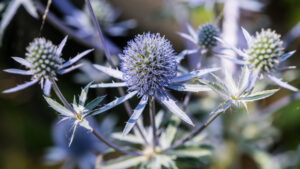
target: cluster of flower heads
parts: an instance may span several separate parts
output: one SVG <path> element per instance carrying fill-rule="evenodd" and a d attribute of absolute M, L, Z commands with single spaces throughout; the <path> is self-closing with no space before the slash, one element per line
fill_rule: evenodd
<path fill-rule="evenodd" d="M 26 88 L 40 81 L 40 83 L 45 95 L 49 95 L 51 90 L 52 82 L 54 80 L 56 80 L 56 74 L 65 74 L 81 66 L 80 64 L 72 65 L 93 50 L 87 50 L 77 55 L 73 58 L 66 62 L 61 58 L 63 48 L 67 40 L 66 36 L 58 46 L 54 45 L 51 41 L 47 40 L 44 38 L 37 38 L 32 41 L 27 48 L 26 58 L 25 59 L 18 57 L 11 57 L 16 61 L 26 67 L 29 70 L 13 69 L 9 69 L 3 70 L 9 73 L 24 75 L 31 75 L 32 77 L 30 82 L 27 82 L 16 87 L 3 91 L 3 93 L 10 93 L 18 91 Z"/>
<path fill-rule="evenodd" d="M 99 65 L 95 65 L 95 68 L 111 76 L 123 81 L 122 82 L 107 84 L 95 84 L 90 86 L 95 88 L 110 87 L 128 87 L 130 94 L 137 95 L 142 98 L 140 102 L 134 111 L 125 127 L 123 132 L 125 136 L 133 127 L 143 111 L 147 104 L 149 97 L 154 97 L 164 105 L 172 112 L 181 118 L 181 119 L 189 124 L 193 125 L 192 120 L 177 106 L 175 101 L 166 90 L 167 88 L 179 91 L 195 92 L 208 91 L 208 87 L 198 84 L 194 84 L 184 83 L 209 73 L 219 70 L 219 68 L 210 68 L 201 70 L 197 70 L 177 76 L 177 57 L 174 53 L 172 46 L 169 41 L 157 34 L 146 33 L 136 36 L 134 40 L 130 41 L 120 57 L 121 57 L 121 71 Z"/>

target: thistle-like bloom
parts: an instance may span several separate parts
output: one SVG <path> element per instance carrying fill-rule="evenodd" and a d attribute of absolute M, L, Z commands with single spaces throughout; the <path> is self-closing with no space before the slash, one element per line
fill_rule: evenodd
<path fill-rule="evenodd" d="M 270 30 L 271 29 L 265 30 L 263 28 L 261 32 L 257 32 L 255 37 L 252 37 L 246 30 L 242 28 L 244 36 L 247 42 L 248 48 L 243 50 L 238 49 L 219 38 L 216 38 L 226 46 L 230 48 L 239 55 L 242 56 L 242 59 L 235 59 L 229 56 L 223 55 L 222 56 L 238 64 L 244 65 L 248 66 L 261 77 L 265 77 L 266 76 L 280 86 L 287 89 L 294 91 L 298 91 L 298 89 L 292 86 L 273 75 L 277 73 L 281 70 L 295 68 L 293 67 L 281 67 L 280 63 L 286 60 L 295 53 L 295 51 L 289 52 L 285 54 L 284 53 L 283 43 L 280 38 L 280 35 L 275 32 Z"/>
<path fill-rule="evenodd" d="M 234 104 L 234 105 L 239 106 L 243 105 L 247 110 L 247 104 L 245 103 L 249 102 L 263 99 L 268 97 L 272 95 L 276 92 L 278 91 L 278 89 L 259 91 L 261 92 L 252 92 L 254 87 L 255 79 L 256 81 L 256 76 L 254 72 L 250 72 L 248 68 L 244 67 L 240 76 L 238 83 L 235 82 L 231 74 L 229 74 L 226 70 L 225 73 L 225 81 L 222 80 L 218 77 L 212 74 L 213 79 L 210 81 L 203 80 L 199 80 L 200 82 L 205 84 L 211 88 L 214 91 L 224 98 L 225 101 L 213 112 L 216 113 L 225 111 Z"/>
<path fill-rule="evenodd" d="M 202 53 L 205 53 L 206 51 L 211 49 L 217 46 L 217 40 L 214 38 L 219 37 L 220 37 L 220 33 L 219 29 L 215 25 L 210 23 L 206 23 L 200 27 L 198 31 L 195 30 L 191 25 L 187 25 L 188 33 L 190 34 L 179 32 L 178 34 L 185 39 L 188 40 L 193 43 L 196 48 L 187 50 L 185 50 L 186 53 L 184 54 L 192 54 L 197 52 L 201 50 Z"/>
<path fill-rule="evenodd" d="M 68 146 L 69 142 L 69 138 L 72 133 L 70 133 L 70 128 L 72 128 L 73 123 L 70 121 L 62 121 L 64 122 L 57 123 L 53 126 L 52 133 L 52 137 L 55 145 L 47 149 L 47 153 L 45 157 L 45 163 L 49 165 L 54 165 L 59 164 L 62 162 L 64 163 L 62 169 L 73 169 L 77 166 L 81 169 L 94 169 L 96 160 L 98 154 L 103 154 L 110 149 L 103 143 L 98 141 L 93 134 L 88 132 L 83 128 L 78 128 L 73 142 L 71 146 Z M 98 127 L 100 132 L 104 135 L 108 135 L 112 132 L 115 125 L 115 119 L 110 116 L 101 121 L 101 125 Z M 88 120 L 94 127 L 96 125 L 92 118 Z"/>
<path fill-rule="evenodd" d="M 4 70 L 5 72 L 23 75 L 28 75 L 32 76 L 31 81 L 3 91 L 3 93 L 10 93 L 18 91 L 26 88 L 30 86 L 39 82 L 40 83 L 45 95 L 47 96 L 51 93 L 52 80 L 57 80 L 55 75 L 59 74 L 63 75 L 81 66 L 81 64 L 71 66 L 83 57 L 93 50 L 87 50 L 77 55 L 73 58 L 66 62 L 61 58 L 63 48 L 66 42 L 67 38 L 66 36 L 58 46 L 54 45 L 51 41 L 47 40 L 44 38 L 37 38 L 32 41 L 26 49 L 27 51 L 25 59 L 18 57 L 11 57 L 16 61 L 26 67 L 29 70 L 13 69 L 8 69 Z"/>
<path fill-rule="evenodd" d="M 179 91 L 187 91 L 192 92 L 207 91 L 210 89 L 205 86 L 194 84 L 190 84 L 182 83 L 192 79 L 197 78 L 205 74 L 218 70 L 218 68 L 213 68 L 201 70 L 197 70 L 183 75 L 177 76 L 177 65 L 176 56 L 169 41 L 158 34 L 143 33 L 145 34 L 135 36 L 135 39 L 129 42 L 122 55 L 120 55 L 121 59 L 121 71 L 99 65 L 95 65 L 95 68 L 115 78 L 122 80 L 122 82 L 105 84 L 95 84 L 90 86 L 94 88 L 113 87 L 128 87 L 128 94 L 125 96 L 126 100 L 136 95 L 142 99 L 134 111 L 127 124 L 123 132 L 124 135 L 128 133 L 134 125 L 140 116 L 147 104 L 149 97 L 154 97 L 164 105 L 172 112 L 181 118 L 181 119 L 189 124 L 193 125 L 191 119 L 176 105 L 175 100 L 168 95 L 167 88 Z"/>

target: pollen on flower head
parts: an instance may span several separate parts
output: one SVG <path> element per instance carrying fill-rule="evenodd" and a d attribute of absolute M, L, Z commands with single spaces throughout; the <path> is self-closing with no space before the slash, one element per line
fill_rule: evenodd
<path fill-rule="evenodd" d="M 280 56 L 284 53 L 283 43 L 280 38 L 281 36 L 274 31 L 272 31 L 269 29 L 267 30 L 262 30 L 261 32 L 257 32 L 255 37 L 251 43 L 250 42 L 249 47 L 246 51 L 250 58 L 249 61 L 252 65 L 254 68 L 258 68 L 262 70 L 264 72 L 269 72 L 273 70 L 279 64 L 279 60 Z"/>
<path fill-rule="evenodd" d="M 198 41 L 199 45 L 204 47 L 208 49 L 215 47 L 217 44 L 217 40 L 214 38 L 220 36 L 220 33 L 217 27 L 214 25 L 210 23 L 206 23 L 208 24 L 205 24 L 199 28 Z"/>
<path fill-rule="evenodd" d="M 113 23 L 116 17 L 116 13 L 113 7 L 105 0 L 90 0 L 92 8 L 93 6 L 94 12 L 94 13 L 100 24 L 100 25 L 105 26 L 109 25 Z M 85 5 L 84 11 L 85 9 L 86 13 L 88 13 L 88 9 Z"/>
<path fill-rule="evenodd" d="M 138 91 L 138 96 L 147 95 L 152 96 L 158 94 L 164 94 L 165 90 L 164 87 L 169 84 L 172 79 L 176 76 L 177 68 L 177 64 L 176 60 L 172 46 L 168 40 L 163 37 L 161 37 L 159 33 L 155 34 L 145 33 L 141 35 L 137 35 L 132 41 L 130 41 L 120 57 L 121 59 L 121 70 L 124 74 L 124 79 L 127 83 L 130 91 Z"/>
<path fill-rule="evenodd" d="M 47 40 L 44 38 L 35 38 L 29 45 L 26 49 L 27 51 L 26 55 L 26 59 L 30 64 L 30 70 L 34 73 L 34 77 L 37 78 L 45 78 L 49 77 L 54 76 L 59 68 L 61 67 L 63 60 L 60 56 L 61 54 L 57 52 L 57 46 L 54 45 L 51 41 Z"/>

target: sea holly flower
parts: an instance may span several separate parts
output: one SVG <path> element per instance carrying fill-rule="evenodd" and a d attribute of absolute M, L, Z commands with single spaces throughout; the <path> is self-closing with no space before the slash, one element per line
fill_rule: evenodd
<path fill-rule="evenodd" d="M 222 80 L 218 77 L 212 74 L 212 80 L 208 81 L 200 79 L 199 82 L 205 84 L 222 97 L 225 101 L 214 111 L 212 112 L 217 113 L 221 111 L 223 112 L 225 111 L 233 105 L 239 106 L 243 105 L 247 110 L 247 102 L 250 102 L 263 99 L 268 97 L 272 95 L 278 91 L 278 89 L 260 91 L 258 92 L 253 92 L 254 84 L 256 79 L 255 74 L 256 73 L 250 72 L 250 71 L 247 67 L 243 67 L 243 69 L 240 77 L 237 84 L 233 79 L 232 75 L 225 71 L 225 81 Z"/>
<path fill-rule="evenodd" d="M 219 38 L 216 38 L 226 46 L 230 48 L 235 52 L 243 58 L 239 59 L 235 59 L 229 56 L 223 55 L 221 56 L 233 61 L 238 64 L 247 65 L 262 78 L 266 76 L 280 86 L 287 89 L 294 91 L 298 91 L 298 89 L 292 86 L 278 78 L 274 75 L 281 70 L 295 68 L 293 67 L 288 67 L 286 68 L 279 65 L 286 60 L 296 52 L 294 51 L 289 52 L 284 55 L 284 49 L 282 40 L 280 39 L 280 35 L 275 32 L 270 30 L 271 29 L 266 30 L 262 29 L 261 32 L 257 32 L 255 37 L 251 36 L 246 30 L 242 28 L 243 33 L 245 38 L 247 42 L 248 48 L 243 50 L 238 49 Z"/>
<path fill-rule="evenodd" d="M 198 31 L 195 30 L 191 25 L 187 25 L 187 27 L 189 34 L 181 32 L 178 33 L 180 36 L 187 40 L 188 40 L 193 43 L 196 48 L 187 50 L 185 50 L 186 54 L 192 54 L 197 52 L 201 50 L 202 53 L 204 53 L 208 50 L 210 50 L 215 47 L 217 46 L 217 40 L 214 38 L 219 37 L 220 37 L 220 32 L 218 28 L 214 24 L 210 23 L 203 24 L 205 25 L 200 26 Z"/>
<path fill-rule="evenodd" d="M 212 155 L 211 147 L 203 143 L 204 135 L 200 135 L 191 140 L 180 147 L 179 147 L 165 151 L 165 149 L 169 148 L 174 141 L 175 141 L 175 137 L 178 131 L 178 127 L 180 123 L 180 119 L 176 116 L 173 115 L 170 119 L 170 122 L 167 127 L 163 129 L 161 124 L 164 118 L 164 111 L 160 110 L 155 117 L 156 124 L 156 128 L 160 128 L 158 138 L 158 145 L 154 150 L 152 144 L 145 145 L 142 137 L 138 134 L 129 134 L 124 137 L 122 133 L 116 132 L 112 134 L 112 137 L 127 144 L 131 144 L 133 146 L 137 146 L 142 147 L 143 151 L 143 155 L 138 157 L 134 156 L 126 156 L 115 159 L 110 160 L 103 164 L 100 168 L 107 169 L 118 169 L 131 168 L 137 166 L 142 166 L 139 168 L 147 168 L 151 169 L 164 168 L 178 168 L 176 164 L 177 163 L 179 164 L 190 165 L 191 162 L 195 163 L 199 163 L 203 162 L 203 158 L 208 157 Z M 143 131 L 147 141 L 151 143 L 153 139 L 152 128 L 150 126 L 145 128 Z M 180 159 L 187 159 L 187 157 L 190 161 L 182 160 Z"/>
<path fill-rule="evenodd" d="M 125 127 L 124 134 L 125 135 L 131 130 L 142 113 L 147 104 L 149 97 L 154 97 L 169 109 L 173 113 L 192 126 L 193 123 L 189 117 L 177 106 L 176 102 L 168 93 L 166 89 L 171 89 L 179 91 L 187 91 L 191 92 L 208 91 L 209 89 L 205 86 L 197 84 L 191 84 L 183 83 L 195 78 L 198 78 L 203 75 L 218 70 L 218 68 L 212 68 L 200 70 L 196 70 L 192 72 L 178 76 L 177 75 L 177 64 L 176 57 L 173 49 L 169 41 L 158 34 L 145 33 L 141 35 L 137 35 L 134 40 L 130 41 L 120 57 L 121 59 L 121 71 L 99 65 L 95 65 L 95 68 L 122 81 L 120 82 L 105 84 L 94 84 L 90 86 L 94 88 L 113 87 L 128 87 L 128 99 L 136 95 L 141 99 Z"/>
<path fill-rule="evenodd" d="M 57 80 L 56 77 L 57 73 L 62 75 L 68 73 L 81 66 L 81 64 L 73 65 L 83 57 L 93 50 L 87 50 L 77 55 L 73 58 L 66 62 L 61 58 L 63 48 L 67 40 L 66 36 L 58 46 L 54 45 L 51 41 L 47 40 L 44 38 L 37 38 L 33 40 L 26 49 L 27 50 L 25 59 L 18 57 L 11 57 L 16 61 L 27 68 L 29 70 L 13 69 L 8 69 L 4 70 L 5 72 L 22 75 L 27 75 L 32 76 L 31 81 L 3 91 L 3 93 L 10 93 L 18 91 L 26 88 L 30 86 L 39 82 L 40 83 L 45 95 L 47 96 L 51 93 L 52 80 Z"/>
<path fill-rule="evenodd" d="M 70 121 L 62 121 L 64 122 L 57 123 L 53 126 L 52 131 L 52 135 L 54 146 L 47 149 L 47 153 L 45 156 L 45 163 L 49 165 L 54 165 L 59 164 L 63 162 L 62 169 L 72 169 L 77 166 L 81 169 L 94 169 L 96 160 L 98 154 L 104 154 L 109 151 L 109 147 L 103 143 L 98 141 L 95 136 L 91 133 L 87 132 L 84 128 L 78 128 L 73 142 L 71 146 L 68 146 L 69 142 L 69 138 L 72 133 L 70 133 L 70 128 L 72 128 L 73 123 Z M 115 118 L 108 116 L 103 119 L 98 127 L 96 127 L 104 136 L 108 135 L 112 132 L 114 127 L 116 123 Z M 94 126 L 97 126 L 91 117 L 88 121 Z"/>

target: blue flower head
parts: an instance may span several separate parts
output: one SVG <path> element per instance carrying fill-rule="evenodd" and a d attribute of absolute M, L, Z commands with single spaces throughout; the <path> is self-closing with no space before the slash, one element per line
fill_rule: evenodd
<path fill-rule="evenodd" d="M 206 23 L 208 24 L 205 24 L 199 28 L 198 39 L 198 43 L 199 45 L 204 47 L 208 49 L 212 48 L 216 46 L 217 46 L 217 40 L 214 38 L 220 36 L 220 33 L 217 27 L 214 25 L 210 23 Z"/>
<path fill-rule="evenodd" d="M 158 94 L 164 94 L 165 92 L 164 87 L 168 85 L 173 78 L 176 77 L 177 68 L 177 64 L 173 48 L 169 41 L 163 37 L 161 37 L 159 33 L 154 34 L 148 33 L 143 33 L 145 34 L 135 36 L 137 37 L 128 43 L 128 47 L 124 50 L 121 56 L 121 70 L 123 73 L 123 77 L 129 87 L 129 91 L 138 91 L 139 96 L 147 95 L 152 96 Z"/>

